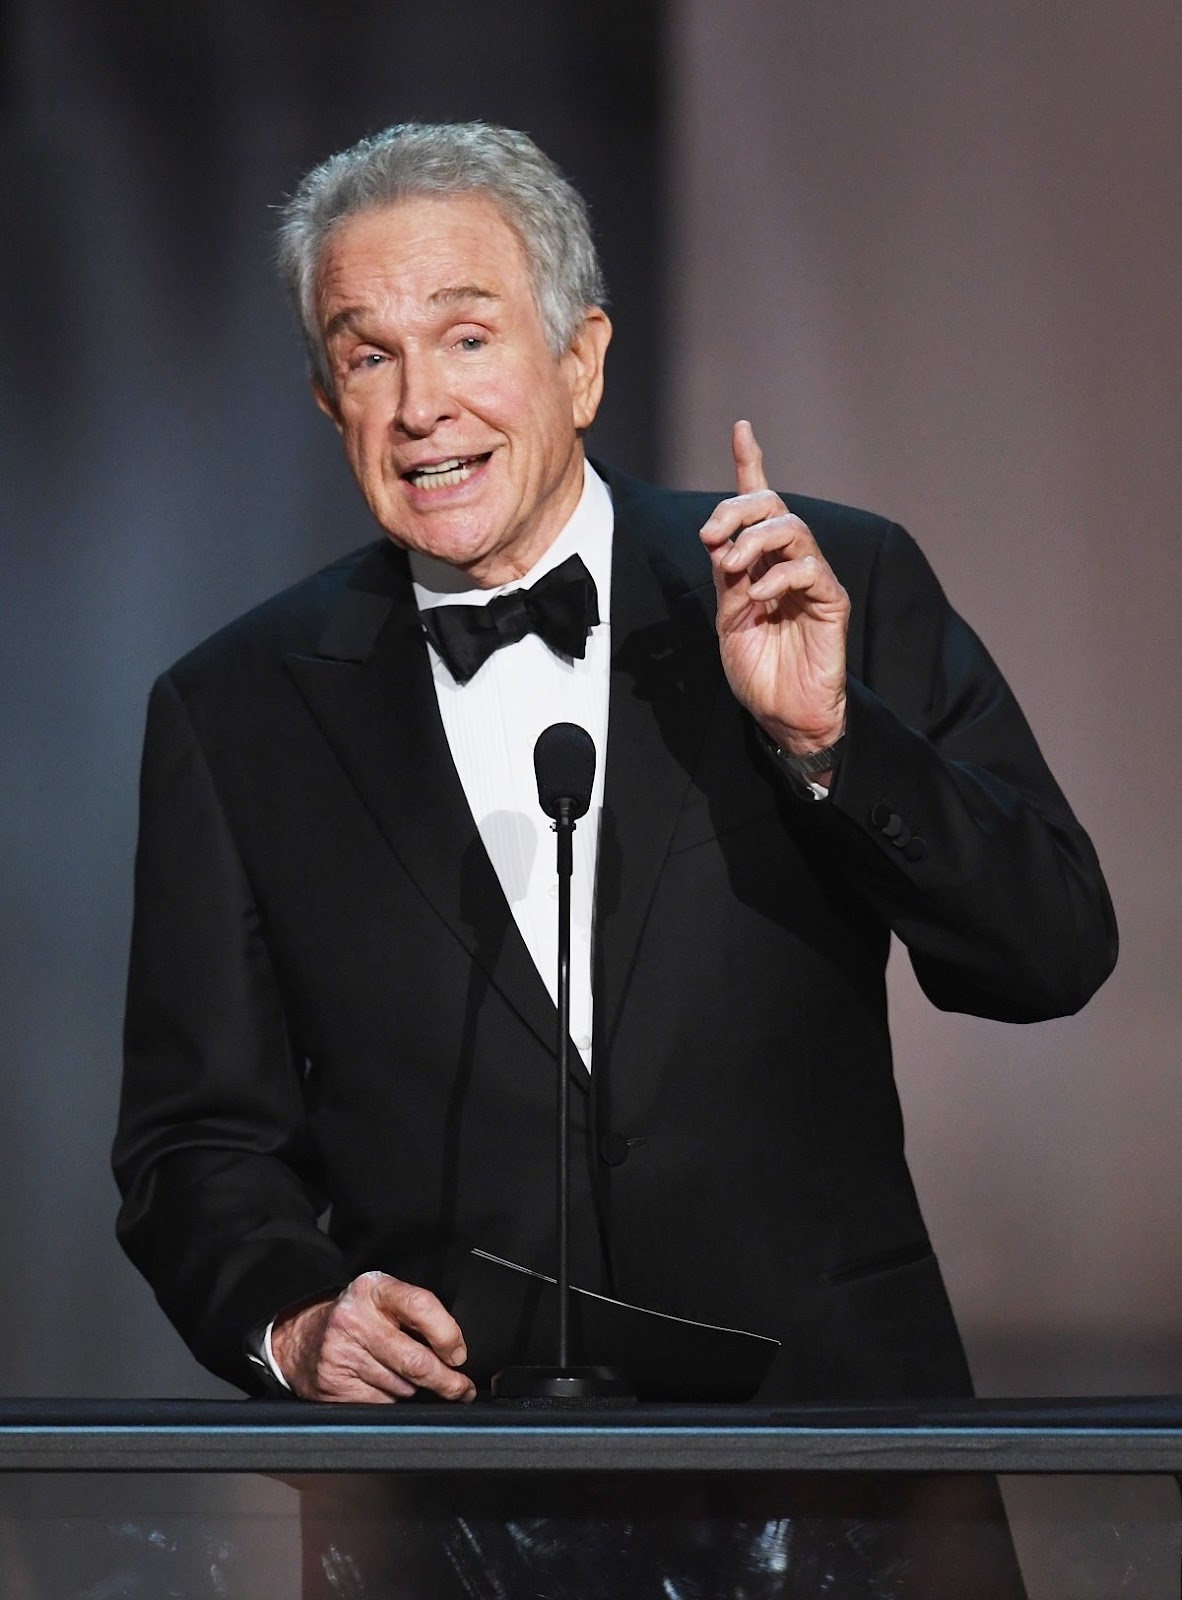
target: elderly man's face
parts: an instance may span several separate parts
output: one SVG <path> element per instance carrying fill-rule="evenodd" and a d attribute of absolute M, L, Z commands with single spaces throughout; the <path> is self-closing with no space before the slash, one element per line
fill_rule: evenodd
<path fill-rule="evenodd" d="M 581 495 L 583 454 L 578 431 L 591 424 L 599 402 L 610 325 L 603 311 L 593 308 L 566 354 L 556 359 L 547 344 L 521 243 L 491 201 L 475 196 L 411 199 L 350 217 L 329 237 L 317 282 L 317 310 L 335 388 L 332 397 L 318 391 L 318 400 L 340 430 L 350 463 L 374 516 L 396 544 L 430 554 L 465 570 L 484 587 L 505 583 L 527 572 L 568 520 Z"/>

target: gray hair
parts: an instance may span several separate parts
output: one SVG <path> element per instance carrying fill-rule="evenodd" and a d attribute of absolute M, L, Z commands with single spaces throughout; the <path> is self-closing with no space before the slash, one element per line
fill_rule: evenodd
<path fill-rule="evenodd" d="M 557 358 L 568 348 L 589 307 L 604 304 L 606 292 L 585 202 L 555 165 L 525 133 L 475 122 L 446 124 L 403 123 L 392 126 L 335 155 L 308 173 L 279 214 L 278 266 L 299 318 L 314 375 L 328 394 L 332 392 L 331 377 L 316 315 L 316 280 L 322 254 L 333 229 L 349 216 L 409 198 L 479 194 L 491 200 L 520 238 L 527 260 L 537 306 L 550 348 Z"/>

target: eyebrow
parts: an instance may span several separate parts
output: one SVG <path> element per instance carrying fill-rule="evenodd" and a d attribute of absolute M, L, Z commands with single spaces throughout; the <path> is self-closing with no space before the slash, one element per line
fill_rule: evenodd
<path fill-rule="evenodd" d="M 330 318 L 323 331 L 323 338 L 326 343 L 342 330 L 350 330 L 357 321 L 364 318 L 366 314 L 365 308 L 358 306 L 344 308 Z"/>
<path fill-rule="evenodd" d="M 476 300 L 500 301 L 503 297 L 494 291 L 477 285 L 460 285 L 452 287 L 445 287 L 435 291 L 428 297 L 431 304 L 448 304 Z"/>

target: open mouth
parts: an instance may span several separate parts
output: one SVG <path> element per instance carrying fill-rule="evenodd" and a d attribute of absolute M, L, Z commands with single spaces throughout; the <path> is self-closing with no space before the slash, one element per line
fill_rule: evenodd
<path fill-rule="evenodd" d="M 466 481 L 478 467 L 488 460 L 491 452 L 460 458 L 453 458 L 409 470 L 403 475 L 416 489 L 437 490 L 456 486 Z"/>

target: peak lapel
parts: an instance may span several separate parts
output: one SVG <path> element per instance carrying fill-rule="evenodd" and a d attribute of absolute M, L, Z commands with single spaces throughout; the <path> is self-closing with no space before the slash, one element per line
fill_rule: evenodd
<path fill-rule="evenodd" d="M 601 469 L 612 490 L 615 515 L 611 608 L 612 650 L 607 767 L 597 880 L 596 1038 L 609 1044 L 619 1021 L 639 943 L 670 840 L 723 678 L 714 628 L 713 583 L 707 558 L 696 540 L 697 523 L 683 500 Z"/>
<path fill-rule="evenodd" d="M 410 878 L 507 1001 L 547 1047 L 554 1047 L 556 1010 L 522 940 L 477 829 L 455 768 L 439 714 L 428 654 L 405 557 L 391 546 L 380 546 L 362 560 L 348 588 L 339 597 L 314 656 L 289 656 L 286 665 L 329 744 Z M 575 1059 L 583 1082 L 588 1077 L 576 1052 Z"/>

